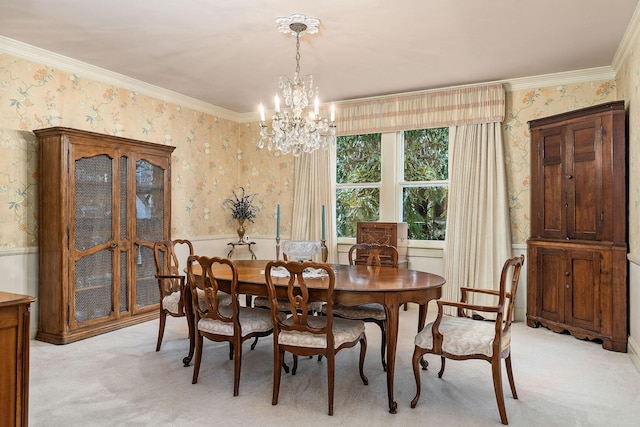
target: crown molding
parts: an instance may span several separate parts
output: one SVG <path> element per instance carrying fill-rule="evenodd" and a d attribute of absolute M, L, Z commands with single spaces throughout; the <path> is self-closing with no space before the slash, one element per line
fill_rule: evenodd
<path fill-rule="evenodd" d="M 501 81 L 505 86 L 505 90 L 509 92 L 534 88 L 555 86 L 593 81 L 615 79 L 616 75 L 615 70 L 610 66 L 603 66 L 594 68 L 557 73 L 520 78 L 505 80 Z"/>
<path fill-rule="evenodd" d="M 239 114 L 167 89 L 160 87 L 99 67 L 8 38 L 0 35 L 0 51 L 18 57 L 46 65 L 97 81 L 110 84 L 189 108 L 218 117 L 238 122 Z"/>
<path fill-rule="evenodd" d="M 638 39 L 640 31 L 640 3 L 636 8 L 626 29 L 621 42 L 619 45 L 612 62 L 612 68 L 618 73 L 624 62 L 631 53 L 632 48 Z"/>
<path fill-rule="evenodd" d="M 17 41 L 0 35 L 0 51 L 17 57 L 44 64 L 94 80 L 107 83 L 186 107 L 201 112 L 239 123 L 257 122 L 259 118 L 258 112 L 238 113 L 175 92 L 102 68 Z M 616 73 L 613 67 L 609 66 L 595 68 L 527 77 L 472 84 L 405 93 L 421 93 L 491 84 L 503 84 L 507 92 L 534 88 L 562 85 L 592 81 L 615 79 Z M 638 30 L 639 14 L 638 8 L 635 12 L 622 44 L 619 48 L 615 59 L 621 55 L 625 55 Z M 390 95 L 364 98 L 368 100 L 383 99 Z M 355 101 L 351 100 L 337 101 L 336 104 Z"/>

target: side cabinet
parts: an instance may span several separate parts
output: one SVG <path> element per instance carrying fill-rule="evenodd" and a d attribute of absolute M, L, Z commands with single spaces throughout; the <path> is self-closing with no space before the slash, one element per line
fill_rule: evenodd
<path fill-rule="evenodd" d="M 407 268 L 408 261 L 407 258 L 408 234 L 408 228 L 407 223 L 402 222 L 398 223 L 392 222 L 357 222 L 357 234 L 356 239 L 357 243 L 384 244 L 396 247 L 398 251 L 398 262 L 400 267 Z M 357 250 L 356 256 L 355 264 L 366 264 L 367 255 L 367 251 L 362 250 Z M 390 263 L 390 259 L 385 259 L 385 256 L 381 256 L 381 264 Z"/>
<path fill-rule="evenodd" d="M 627 307 L 628 303 L 626 226 L 627 222 L 625 113 L 623 100 L 536 120 L 529 122 L 531 137 L 531 236 L 528 242 L 528 280 L 527 323 L 533 327 L 541 325 L 558 332 L 568 331 L 576 337 L 601 340 L 605 349 L 623 352 L 627 351 Z"/>
<path fill-rule="evenodd" d="M 625 352 L 627 344 L 626 315 L 626 275 L 624 271 L 614 271 L 613 265 L 626 257 L 625 248 L 617 248 L 607 244 L 588 244 L 556 242 L 529 242 L 529 257 L 535 259 L 535 267 L 528 269 L 527 322 L 530 327 L 542 325 L 556 332 L 567 331 L 581 339 L 601 339 L 604 349 Z"/>
<path fill-rule="evenodd" d="M 65 344 L 136 323 L 156 317 L 159 298 L 153 256 L 153 242 L 169 238 L 171 202 L 170 181 L 170 157 L 174 147 L 64 128 L 48 128 L 34 131 L 39 140 L 39 314 L 37 339 L 56 344 Z"/>
<path fill-rule="evenodd" d="M 30 304 L 34 302 L 35 298 L 29 296 L 0 292 L 0 415 L 0 427 L 28 426 L 29 368 L 29 348 Z"/>

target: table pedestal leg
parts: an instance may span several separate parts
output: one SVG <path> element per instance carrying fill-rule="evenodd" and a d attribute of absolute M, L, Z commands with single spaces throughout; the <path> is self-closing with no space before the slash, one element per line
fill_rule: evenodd
<path fill-rule="evenodd" d="M 387 383 L 389 407 L 389 413 L 393 414 L 397 414 L 397 403 L 394 399 L 394 377 L 396 353 L 399 322 L 399 305 L 394 300 L 393 302 L 385 304 L 387 323 L 386 333 L 387 337 Z"/>

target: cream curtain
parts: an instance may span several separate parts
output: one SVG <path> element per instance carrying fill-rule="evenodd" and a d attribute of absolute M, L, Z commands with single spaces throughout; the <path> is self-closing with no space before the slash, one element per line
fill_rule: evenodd
<path fill-rule="evenodd" d="M 511 256 L 510 222 L 501 127 L 501 123 L 485 123 L 452 127 L 449 136 L 449 193 L 444 261 L 446 284 L 443 290 L 443 299 L 457 301 L 460 297 L 460 286 L 480 288 L 498 289 L 500 276 L 504 261 Z M 485 296 L 477 296 L 471 302 L 479 304 L 495 305 L 495 299 Z M 447 314 L 456 315 L 455 311 Z"/>
<path fill-rule="evenodd" d="M 331 160 L 330 162 L 331 150 L 318 149 L 311 153 L 304 153 L 294 160 L 294 194 L 291 240 L 321 240 L 322 216 L 322 206 L 325 206 L 325 238 L 328 251 L 328 263 L 337 263 L 333 212 L 332 204 L 334 187 L 332 177 Z"/>

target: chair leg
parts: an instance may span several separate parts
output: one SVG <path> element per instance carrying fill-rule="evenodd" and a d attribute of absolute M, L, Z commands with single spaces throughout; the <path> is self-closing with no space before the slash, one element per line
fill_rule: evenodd
<path fill-rule="evenodd" d="M 422 370 L 428 370 L 428 361 L 423 357 L 421 357 L 420 362 L 421 367 L 422 365 Z"/>
<path fill-rule="evenodd" d="M 237 342 L 233 344 L 234 354 L 233 356 L 234 360 L 234 396 L 238 396 L 239 392 L 239 386 L 241 369 L 242 355 L 242 342 Z"/>
<path fill-rule="evenodd" d="M 516 391 L 515 384 L 512 371 L 511 357 L 510 353 L 506 358 L 505 361 L 506 369 L 510 386 L 513 398 L 518 399 L 517 393 Z"/>
<path fill-rule="evenodd" d="M 420 397 L 421 391 L 421 386 L 420 367 L 422 359 L 422 353 L 419 347 L 416 346 L 413 353 L 412 362 L 413 371 L 416 384 L 416 393 L 414 397 L 411 402 L 411 408 L 415 408 Z"/>
<path fill-rule="evenodd" d="M 196 330 L 196 343 L 194 367 L 192 380 L 192 384 L 196 384 L 197 382 L 201 362 L 203 345 L 203 338 Z"/>
<path fill-rule="evenodd" d="M 258 342 L 258 338 L 260 338 L 256 336 L 253 343 L 251 344 L 250 349 L 253 350 L 254 350 Z"/>
<path fill-rule="evenodd" d="M 387 372 L 386 355 L 386 346 L 387 348 L 386 339 L 386 327 L 385 322 L 379 322 L 378 324 L 381 330 L 381 359 L 382 363 L 383 371 Z"/>
<path fill-rule="evenodd" d="M 445 357 L 441 356 L 441 368 L 439 372 L 438 373 L 438 377 L 441 379 L 445 369 L 445 363 L 446 361 Z"/>
<path fill-rule="evenodd" d="M 367 342 L 366 337 L 364 334 L 363 336 L 360 340 L 360 351 L 359 368 L 359 372 L 364 385 L 368 385 L 368 379 L 364 373 L 364 362 L 366 354 L 367 346 Z"/>
<path fill-rule="evenodd" d="M 234 346 L 233 342 L 230 341 L 229 344 L 229 360 L 233 360 L 234 354 Z"/>
<path fill-rule="evenodd" d="M 160 311 L 159 322 L 159 329 L 156 348 L 156 352 L 160 350 L 162 342 L 165 329 L 166 319 L 166 312 L 161 307 Z"/>
<path fill-rule="evenodd" d="M 293 354 L 293 367 L 291 371 L 292 375 L 295 375 L 297 370 L 298 362 L 298 356 L 295 354 Z"/>
<path fill-rule="evenodd" d="M 501 365 L 500 356 L 493 358 L 491 362 L 494 387 L 495 394 L 499 412 L 502 424 L 508 425 L 508 423 L 505 406 L 502 386 L 501 369 Z"/>
<path fill-rule="evenodd" d="M 327 363 L 328 385 L 328 415 L 331 416 L 333 415 L 333 408 L 334 404 L 333 400 L 334 396 L 335 376 L 335 353 L 327 354 Z"/>
<path fill-rule="evenodd" d="M 193 319 L 188 311 L 186 314 L 188 326 L 189 334 L 189 352 L 187 356 L 182 360 L 185 368 L 189 366 L 194 354 L 195 344 L 195 332 L 193 323 Z"/>
<path fill-rule="evenodd" d="M 278 403 L 279 387 L 280 387 L 281 371 L 284 360 L 284 352 L 276 348 L 274 350 L 274 368 L 273 366 L 274 373 L 273 382 L 272 401 L 272 405 L 276 405 Z"/>

